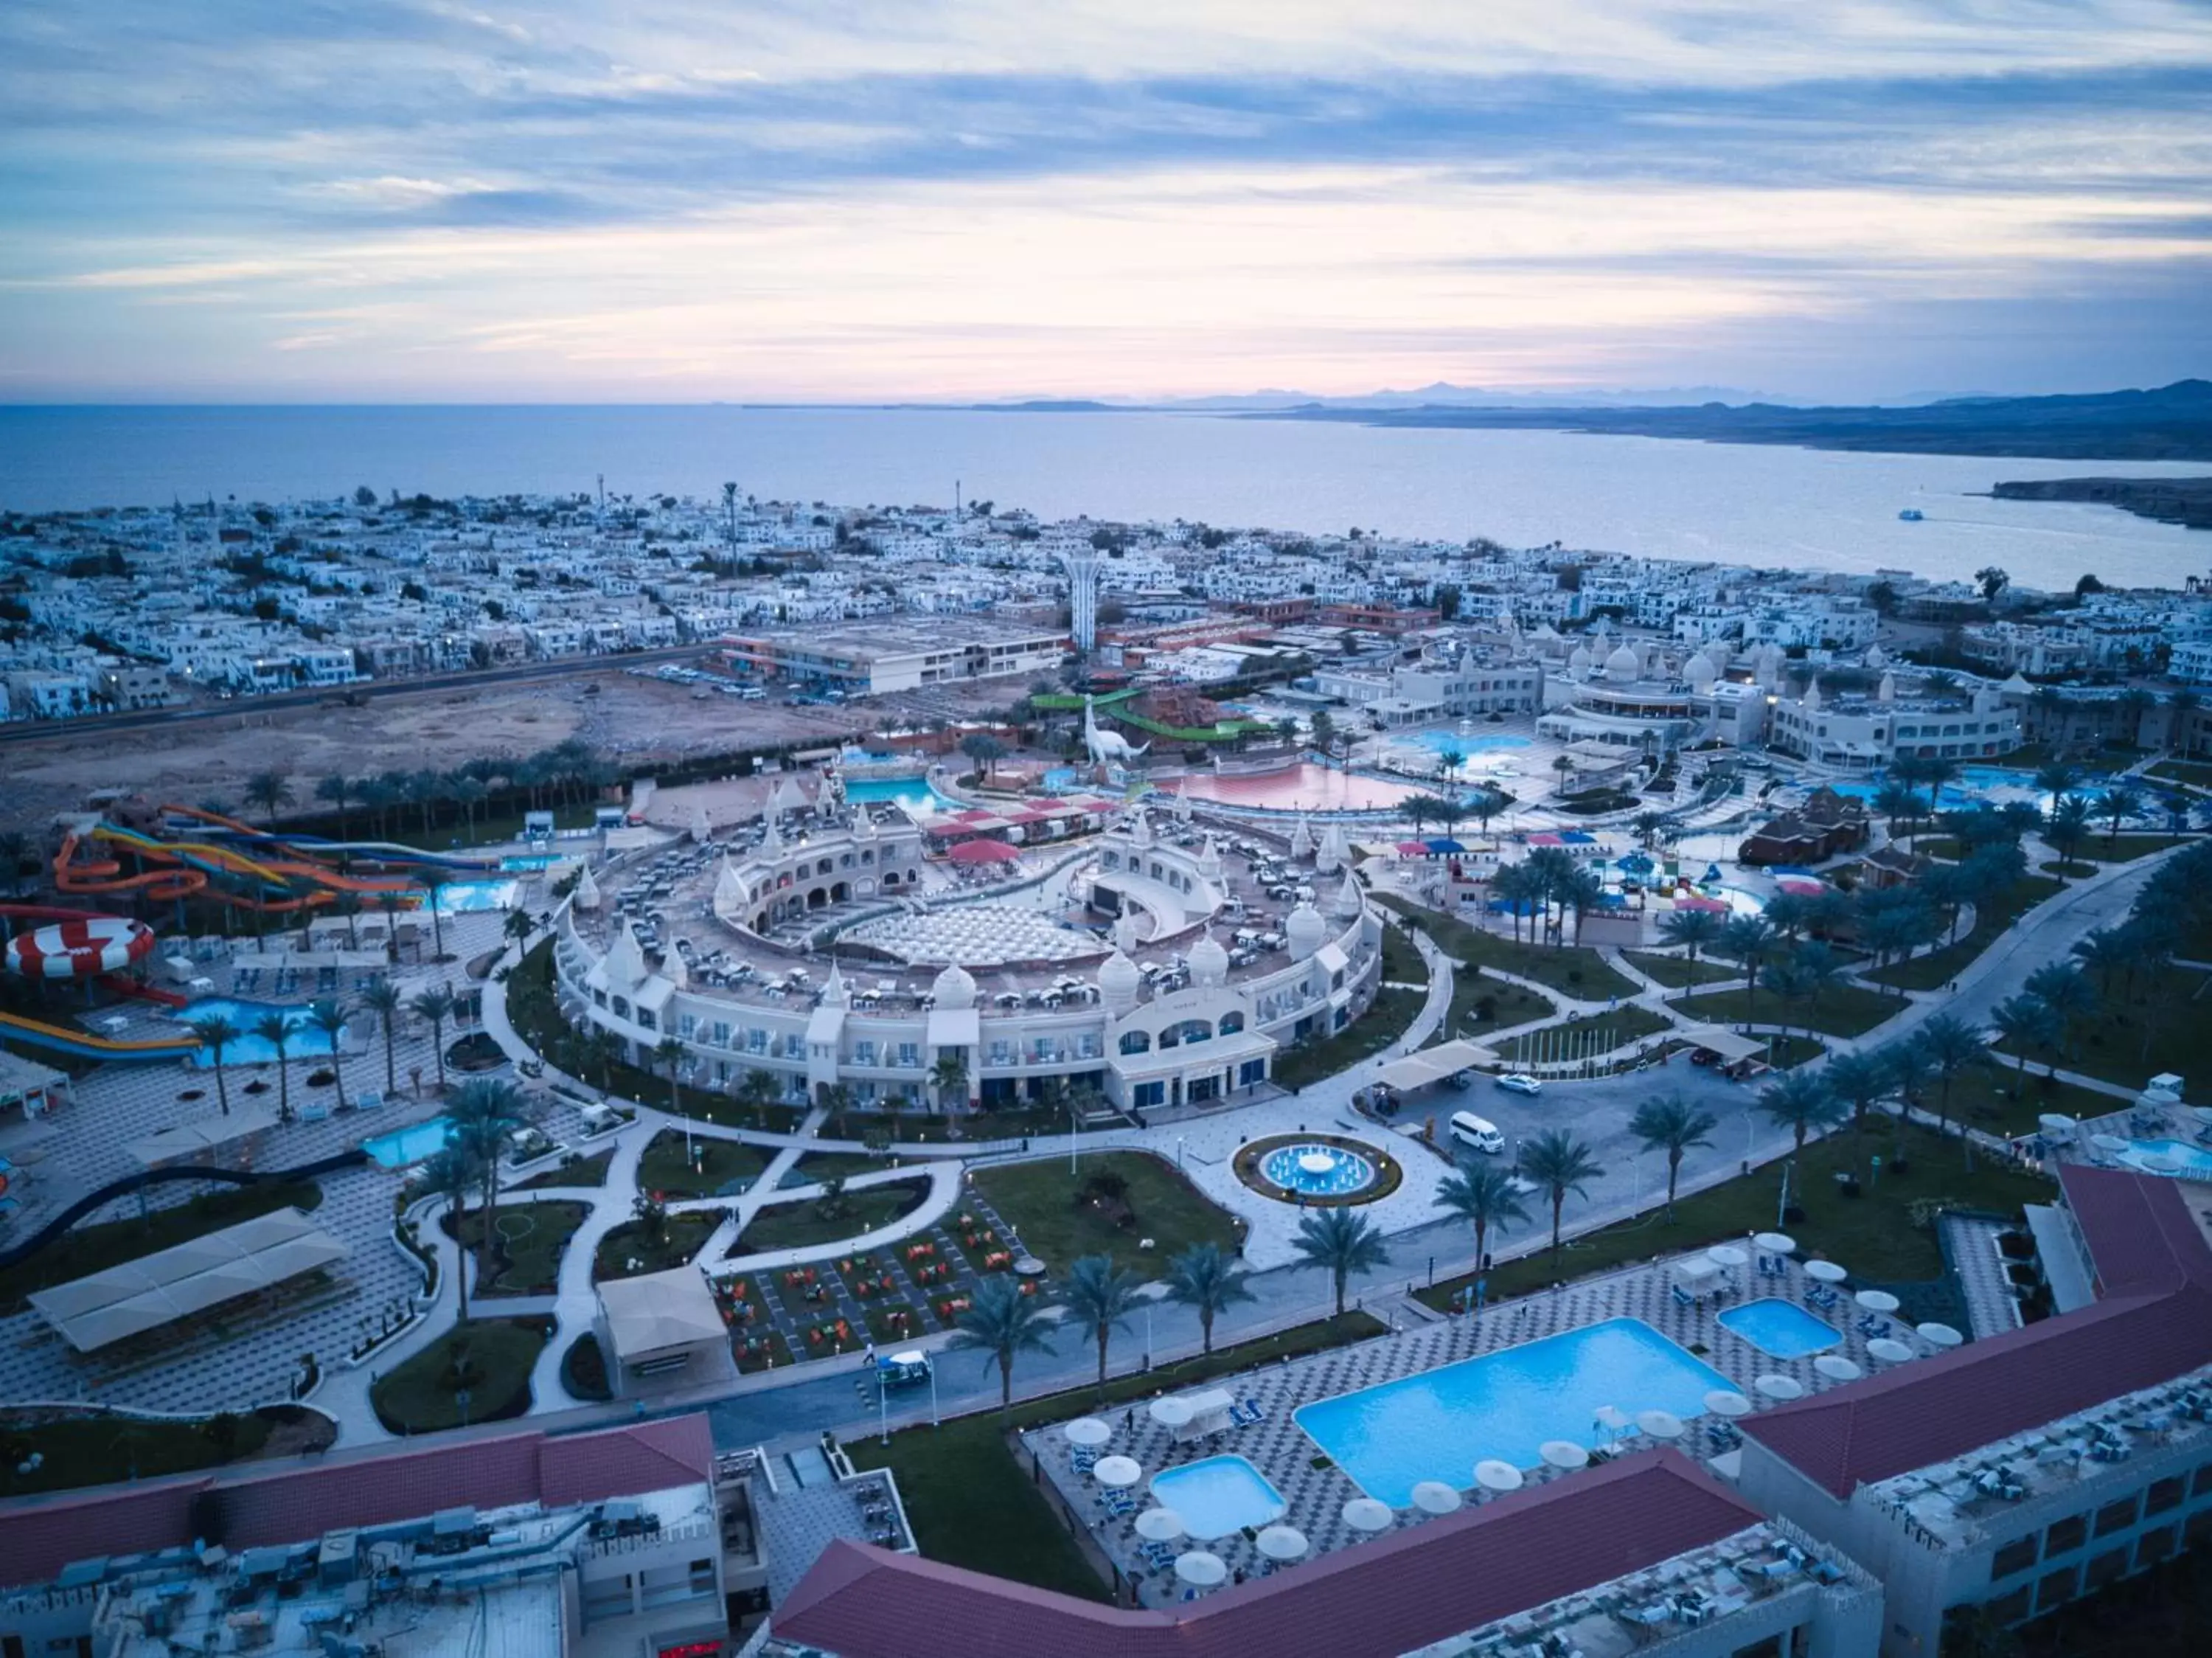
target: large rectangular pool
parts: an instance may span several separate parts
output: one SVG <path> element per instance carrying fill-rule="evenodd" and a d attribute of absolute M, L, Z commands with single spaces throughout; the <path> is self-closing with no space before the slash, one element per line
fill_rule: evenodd
<path fill-rule="evenodd" d="M 334 1050 L 331 1037 L 311 1022 L 307 1006 L 267 1003 L 224 997 L 206 997 L 190 1003 L 170 1016 L 184 1025 L 220 1017 L 238 1033 L 224 1043 L 220 1061 L 225 1067 L 270 1064 L 277 1058 L 276 1045 L 255 1033 L 259 1023 L 270 1015 L 283 1015 L 286 1033 L 283 1055 L 287 1060 L 328 1055 Z M 214 1051 L 204 1045 L 194 1057 L 195 1065 L 210 1069 L 216 1063 Z"/>
<path fill-rule="evenodd" d="M 1187 1533 L 1198 1541 L 1208 1541 L 1231 1535 L 1242 1528 L 1266 1527 L 1287 1510 L 1279 1491 L 1247 1459 L 1234 1455 L 1218 1455 L 1162 1472 L 1150 1484 L 1155 1500 L 1179 1514 Z"/>
<path fill-rule="evenodd" d="M 441 1115 L 362 1143 L 362 1149 L 381 1167 L 396 1170 L 422 1162 L 447 1147 L 450 1126 L 448 1119 Z"/>
<path fill-rule="evenodd" d="M 1771 1297 L 1755 1300 L 1719 1313 L 1717 1323 L 1762 1353 L 1784 1360 L 1802 1358 L 1838 1345 L 1842 1338 L 1832 1326 L 1788 1301 Z"/>
<path fill-rule="evenodd" d="M 1474 1463 L 1493 1457 L 1525 1469 L 1538 1465 L 1543 1442 L 1558 1438 L 1592 1446 L 1595 1411 L 1609 1404 L 1631 1415 L 1655 1408 L 1686 1418 L 1704 1414 L 1706 1392 L 1735 1389 L 1733 1383 L 1640 1320 L 1622 1317 L 1302 1407 L 1293 1414 L 1299 1426 L 1364 1491 L 1394 1508 L 1407 1507 L 1414 1484 L 1433 1478 L 1462 1490 L 1473 1484 Z"/>

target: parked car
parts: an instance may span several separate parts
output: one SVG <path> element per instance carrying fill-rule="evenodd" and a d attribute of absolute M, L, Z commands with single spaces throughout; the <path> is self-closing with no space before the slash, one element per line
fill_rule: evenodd
<path fill-rule="evenodd" d="M 1508 1073 L 1497 1078 L 1497 1086 L 1507 1091 L 1534 1097 L 1540 1093 L 1542 1084 L 1537 1078 L 1524 1073 Z"/>

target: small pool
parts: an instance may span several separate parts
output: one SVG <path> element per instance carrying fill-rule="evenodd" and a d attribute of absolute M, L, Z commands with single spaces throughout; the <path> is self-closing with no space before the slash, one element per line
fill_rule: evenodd
<path fill-rule="evenodd" d="M 447 1147 L 450 1126 L 448 1119 L 441 1115 L 362 1143 L 362 1149 L 376 1164 L 386 1169 L 402 1169 L 422 1161 Z"/>
<path fill-rule="evenodd" d="M 330 1036 L 309 1022 L 308 1009 L 301 1005 L 284 1006 L 228 998 L 212 997 L 193 1001 L 172 1016 L 185 1024 L 220 1016 L 240 1033 L 224 1045 L 221 1061 L 225 1067 L 274 1063 L 277 1058 L 276 1045 L 253 1033 L 260 1021 L 272 1015 L 283 1015 L 287 1036 L 283 1055 L 287 1060 L 331 1054 L 333 1049 Z M 211 1052 L 204 1046 L 193 1060 L 201 1068 L 212 1068 L 216 1061 Z"/>
<path fill-rule="evenodd" d="M 1287 1505 L 1278 1490 L 1245 1457 L 1221 1454 L 1160 1472 L 1152 1478 L 1150 1490 L 1158 1503 L 1173 1509 L 1182 1519 L 1187 1534 L 1197 1541 L 1210 1541 L 1231 1535 L 1245 1527 L 1259 1527 L 1273 1522 L 1285 1512 Z"/>
<path fill-rule="evenodd" d="M 1343 1149 L 1318 1143 L 1305 1143 L 1285 1147 L 1267 1155 L 1260 1163 L 1262 1177 L 1279 1187 L 1310 1197 L 1340 1197 L 1361 1192 L 1375 1183 L 1377 1169 L 1369 1157 Z"/>
<path fill-rule="evenodd" d="M 1594 1419 L 1598 1408 L 1609 1404 L 1630 1414 L 1658 1408 L 1686 1419 L 1705 1414 L 1704 1394 L 1735 1385 L 1643 1321 L 1622 1317 L 1301 1407 L 1293 1415 L 1299 1426 L 1364 1492 L 1396 1509 L 1410 1506 L 1413 1484 L 1430 1478 L 1462 1490 L 1472 1484 L 1474 1464 L 1493 1456 L 1525 1469 L 1540 1462 L 1540 1445 L 1556 1437 L 1589 1447 L 1599 1442 Z"/>
<path fill-rule="evenodd" d="M 1769 1356 L 1784 1360 L 1805 1357 L 1837 1345 L 1842 1339 L 1834 1327 L 1792 1302 L 1776 1298 L 1762 1298 L 1726 1310 L 1717 1315 L 1717 1323 L 1743 1341 Z"/>
<path fill-rule="evenodd" d="M 2118 1155 L 2118 1161 L 2145 1172 L 2167 1173 L 2151 1166 L 2154 1160 L 2169 1161 L 2182 1170 L 2212 1178 L 2212 1151 L 2175 1139 L 2130 1140 L 2129 1149 Z"/>
<path fill-rule="evenodd" d="M 940 794 L 922 777 L 902 778 L 878 778 L 847 779 L 843 787 L 847 802 L 878 804 L 894 802 L 913 815 L 944 814 L 964 809 L 963 803 Z"/>
<path fill-rule="evenodd" d="M 1525 735 L 1491 732 L 1462 732 L 1449 727 L 1411 731 L 1392 731 L 1385 735 L 1385 742 L 1424 748 L 1439 756 L 1448 752 L 1456 752 L 1466 757 L 1492 751 L 1529 747 L 1532 740 Z"/>
<path fill-rule="evenodd" d="M 489 911 L 513 908 L 521 883 L 514 880 L 483 879 L 465 879 L 450 881 L 439 889 L 434 899 L 439 913 L 445 916 Z"/>
<path fill-rule="evenodd" d="M 503 856 L 500 863 L 501 870 L 509 872 L 541 872 L 562 861 L 556 855 L 520 855 Z"/>

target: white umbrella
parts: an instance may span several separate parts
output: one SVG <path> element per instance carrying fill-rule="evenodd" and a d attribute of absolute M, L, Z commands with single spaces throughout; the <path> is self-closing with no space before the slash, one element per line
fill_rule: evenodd
<path fill-rule="evenodd" d="M 1717 1245 L 1706 1250 L 1706 1256 L 1716 1264 L 1726 1268 L 1738 1268 L 1747 1265 L 1749 1261 L 1748 1253 L 1740 1247 L 1730 1245 Z"/>
<path fill-rule="evenodd" d="M 1195 1587 L 1209 1587 L 1219 1584 L 1226 1578 L 1228 1571 L 1225 1563 L 1218 1556 L 1207 1551 L 1195 1550 L 1178 1555 L 1174 1570 L 1178 1578 Z"/>
<path fill-rule="evenodd" d="M 1805 1263 L 1803 1270 L 1807 1277 L 1820 1283 L 1834 1284 L 1843 1283 L 1849 1276 L 1847 1270 L 1839 1264 L 1827 1260 L 1814 1260 Z"/>
<path fill-rule="evenodd" d="M 1599 1405 L 1593 1413 L 1595 1423 L 1611 1432 L 1626 1431 L 1632 1425 L 1627 1416 L 1616 1406 L 1608 1404 Z"/>
<path fill-rule="evenodd" d="M 1257 1551 L 1270 1560 L 1290 1561 L 1302 1557 L 1310 1549 L 1310 1542 L 1303 1532 L 1289 1525 L 1272 1525 L 1261 1529 L 1256 1535 L 1255 1541 Z"/>
<path fill-rule="evenodd" d="M 1914 1357 L 1912 1350 L 1901 1342 L 1887 1338 L 1879 1338 L 1869 1342 L 1867 1350 L 1870 1357 L 1886 1362 L 1901 1362 Z"/>
<path fill-rule="evenodd" d="M 1193 1411 L 1188 1402 L 1182 1399 L 1170 1396 L 1154 1399 L 1148 1406 L 1148 1415 L 1153 1422 L 1171 1429 L 1185 1426 L 1193 1419 Z"/>
<path fill-rule="evenodd" d="M 2045 1134 L 2056 1137 L 2063 1137 L 2070 1135 L 2075 1125 L 2073 1118 L 2059 1113 L 2043 1113 L 2039 1118 L 2039 1127 Z"/>
<path fill-rule="evenodd" d="M 1961 1332 L 1945 1323 L 1931 1322 L 1919 1325 L 1916 1327 L 1917 1334 L 1932 1345 L 1946 1349 L 1960 1345 L 1965 1338 Z"/>
<path fill-rule="evenodd" d="M 1340 1512 L 1343 1521 L 1355 1531 L 1374 1533 L 1388 1530 L 1395 1523 L 1395 1516 L 1389 1506 L 1372 1497 L 1362 1496 L 1346 1501 Z"/>
<path fill-rule="evenodd" d="M 1476 1483 L 1486 1490 L 1500 1493 L 1518 1490 L 1524 1483 L 1521 1471 L 1510 1463 L 1494 1458 L 1480 1460 L 1473 1469 Z"/>
<path fill-rule="evenodd" d="M 1864 1373 L 1860 1366 L 1845 1357 L 1831 1354 L 1814 1358 L 1814 1368 L 1821 1375 L 1835 1381 L 1846 1381 L 1859 1378 Z"/>
<path fill-rule="evenodd" d="M 2100 1132 L 2091 1136 L 2091 1143 L 2094 1148 L 2108 1152 L 2123 1152 L 2130 1149 L 2130 1143 L 2124 1137 L 2105 1132 Z"/>
<path fill-rule="evenodd" d="M 1730 1390 L 1717 1389 L 1705 1394 L 1703 1401 L 1708 1411 L 1724 1417 L 1735 1417 L 1748 1414 L 1753 1408 L 1753 1402 L 1743 1394 Z"/>
<path fill-rule="evenodd" d="M 2182 1166 L 2179 1160 L 2168 1154 L 2145 1154 L 2138 1159 L 2140 1167 L 2146 1172 L 2161 1175 L 2179 1173 Z"/>
<path fill-rule="evenodd" d="M 1886 1291 L 1870 1289 L 1859 1291 L 1855 1297 L 1856 1303 L 1869 1312 L 1886 1314 L 1898 1312 L 1900 1303 L 1896 1296 Z"/>
<path fill-rule="evenodd" d="M 1069 1443 L 1080 1447 L 1097 1447 L 1108 1442 L 1112 1436 L 1112 1429 L 1109 1423 L 1098 1417 L 1087 1416 L 1072 1420 L 1062 1426 L 1063 1436 Z"/>
<path fill-rule="evenodd" d="M 1794 1399 L 1802 1396 L 1805 1391 L 1802 1384 L 1786 1375 L 1770 1373 L 1754 1378 L 1753 1387 L 1766 1397 L 1780 1400 Z"/>
<path fill-rule="evenodd" d="M 1760 1250 L 1778 1254 L 1787 1255 L 1794 1253 L 1796 1247 L 1796 1240 L 1778 1232 L 1761 1232 L 1754 1235 L 1753 1243 Z"/>
<path fill-rule="evenodd" d="M 1562 1439 L 1543 1442 L 1540 1448 L 1540 1454 L 1547 1464 L 1563 1470 L 1578 1469 L 1588 1465 L 1589 1460 L 1589 1452 L 1577 1442 Z"/>
<path fill-rule="evenodd" d="M 1462 1506 L 1463 1499 L 1459 1490 L 1440 1481 L 1425 1480 L 1414 1484 L 1410 1493 L 1412 1506 L 1428 1515 L 1443 1515 L 1455 1511 Z"/>
<path fill-rule="evenodd" d="M 1639 1412 L 1636 1419 L 1640 1430 L 1652 1438 L 1664 1440 L 1681 1437 L 1685 1430 L 1685 1425 L 1680 1417 L 1668 1411 L 1654 1409 Z"/>
<path fill-rule="evenodd" d="M 1134 1523 L 1134 1529 L 1139 1536 L 1151 1541 L 1164 1542 L 1172 1541 L 1186 1530 L 1182 1517 L 1176 1510 L 1164 1507 L 1154 1507 L 1139 1513 Z"/>
<path fill-rule="evenodd" d="M 1100 1459 L 1092 1472 L 1099 1484 L 1111 1487 L 1122 1488 L 1134 1485 L 1142 1477 L 1142 1468 L 1138 1462 L 1129 1457 L 1116 1455 Z"/>

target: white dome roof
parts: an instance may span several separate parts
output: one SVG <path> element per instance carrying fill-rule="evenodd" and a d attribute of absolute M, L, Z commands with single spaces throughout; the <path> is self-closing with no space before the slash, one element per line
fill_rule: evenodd
<path fill-rule="evenodd" d="M 957 963 L 947 966 L 938 975 L 932 986 L 932 993 L 937 1008 L 941 1010 L 965 1010 L 974 1006 L 977 992 L 976 982 L 971 975 Z"/>
<path fill-rule="evenodd" d="M 1887 666 L 1888 660 L 1887 654 L 1877 643 L 1869 645 L 1864 654 L 1863 665 L 1869 670 L 1878 670 Z"/>
<path fill-rule="evenodd" d="M 1717 670 L 1713 661 L 1701 649 L 1689 658 L 1684 667 L 1684 676 L 1689 684 L 1698 689 L 1709 689 L 1717 678 Z"/>
<path fill-rule="evenodd" d="M 1208 988 L 1218 986 L 1225 982 L 1229 969 L 1228 952 L 1208 931 L 1191 948 L 1187 960 L 1192 983 L 1197 986 Z"/>
<path fill-rule="evenodd" d="M 1328 931 L 1327 921 L 1312 905 L 1302 903 L 1294 909 L 1286 919 L 1285 931 L 1287 943 L 1294 959 L 1303 959 L 1312 954 L 1325 941 Z"/>
<path fill-rule="evenodd" d="M 1605 666 L 1608 679 L 1626 680 L 1636 679 L 1641 674 L 1641 663 L 1636 651 L 1625 643 L 1617 648 L 1607 656 Z"/>
<path fill-rule="evenodd" d="M 1586 645 L 1578 643 L 1570 654 L 1568 660 L 1571 671 L 1579 673 L 1586 671 L 1592 666 L 1595 660 Z"/>
<path fill-rule="evenodd" d="M 1099 968 L 1097 981 L 1103 996 L 1111 999 L 1123 996 L 1133 997 L 1142 985 L 1141 975 L 1134 962 L 1118 947 Z"/>

